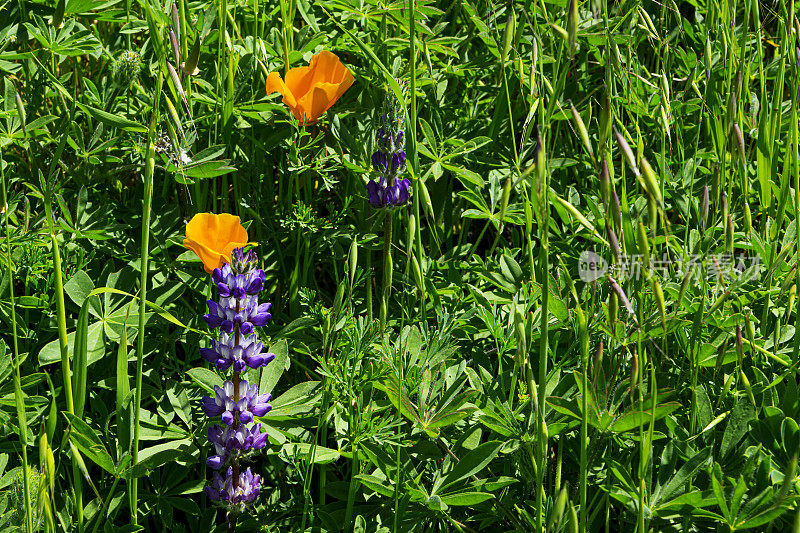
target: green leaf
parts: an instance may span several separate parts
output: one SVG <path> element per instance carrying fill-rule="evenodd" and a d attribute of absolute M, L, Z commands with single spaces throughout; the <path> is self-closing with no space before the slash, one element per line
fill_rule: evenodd
<path fill-rule="evenodd" d="M 287 368 L 289 363 L 289 355 L 287 340 L 283 339 L 278 342 L 269 348 L 269 352 L 275 354 L 275 358 L 265 367 L 261 369 L 261 374 L 259 382 L 259 394 L 264 394 L 272 392 L 276 383 Z"/>
<path fill-rule="evenodd" d="M 445 488 L 466 478 L 475 474 L 484 468 L 496 457 L 504 443 L 501 441 L 490 441 L 475 448 L 462 457 L 452 470 L 444 479 L 442 485 Z"/>
<path fill-rule="evenodd" d="M 230 166 L 228 160 L 213 160 L 183 167 L 182 171 L 187 177 L 196 178 L 210 178 L 225 175 L 236 171 L 236 167 Z"/>
<path fill-rule="evenodd" d="M 728 455 L 747 433 L 749 426 L 749 422 L 755 418 L 755 410 L 752 404 L 748 401 L 744 400 L 739 400 L 729 417 L 727 426 L 723 434 L 720 450 L 720 457 L 723 459 Z"/>
<path fill-rule="evenodd" d="M 70 442 L 85 456 L 93 462 L 111 474 L 116 475 L 116 468 L 113 459 L 106 449 L 99 437 L 89 425 L 79 418 L 69 413 L 64 413 L 72 427 L 69 436 Z"/>
<path fill-rule="evenodd" d="M 150 471 L 160 467 L 169 462 L 172 462 L 183 456 L 190 456 L 196 449 L 191 439 L 182 439 L 158 444 L 140 451 L 139 456 L 139 463 L 132 466 L 124 472 L 125 479 L 133 479 L 147 475 Z"/>
<path fill-rule="evenodd" d="M 310 458 L 311 450 L 311 445 L 308 443 L 287 443 L 282 446 L 279 453 L 283 457 L 287 458 L 292 457 L 296 457 L 302 460 L 306 460 Z M 339 459 L 340 453 L 336 450 L 320 446 L 316 446 L 314 453 L 314 464 L 326 464 L 331 463 Z"/>
<path fill-rule="evenodd" d="M 384 481 L 374 476 L 365 474 L 358 474 L 353 477 L 369 489 L 377 493 L 387 497 L 392 497 L 394 494 L 394 488 L 390 485 L 386 485 Z"/>
<path fill-rule="evenodd" d="M 76 102 L 75 103 L 79 108 L 96 120 L 109 126 L 125 130 L 130 132 L 147 133 L 147 128 L 140 124 L 123 117 L 118 116 L 99 109 Z"/>
<path fill-rule="evenodd" d="M 215 386 L 222 386 L 223 380 L 214 372 L 208 369 L 201 367 L 196 367 L 187 371 L 188 376 L 207 391 L 213 393 Z"/>
<path fill-rule="evenodd" d="M 470 506 L 479 504 L 494 497 L 491 493 L 481 492 L 460 492 L 462 493 L 457 493 L 440 496 L 442 501 L 449 506 Z"/>
<path fill-rule="evenodd" d="M 642 424 L 648 427 L 652 416 L 652 410 L 641 411 L 637 410 L 633 410 L 627 412 L 615 420 L 611 425 L 611 430 L 618 433 L 626 432 L 638 427 Z M 680 404 L 676 402 L 669 402 L 656 406 L 655 421 L 665 417 L 680 407 Z"/>

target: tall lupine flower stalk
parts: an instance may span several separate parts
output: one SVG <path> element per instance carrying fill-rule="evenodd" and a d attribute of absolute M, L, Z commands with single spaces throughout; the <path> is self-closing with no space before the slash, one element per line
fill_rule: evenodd
<path fill-rule="evenodd" d="M 388 309 L 388 303 L 392 280 L 392 269 L 391 246 L 393 226 L 390 209 L 401 206 L 409 200 L 410 182 L 408 178 L 400 178 L 406 167 L 406 154 L 404 150 L 404 132 L 401 128 L 405 120 L 405 115 L 402 104 L 393 93 L 389 93 L 381 115 L 377 132 L 377 149 L 371 157 L 373 167 L 378 175 L 377 181 L 370 179 L 366 185 L 370 203 L 374 208 L 387 209 L 385 217 L 384 236 L 383 287 L 380 312 L 381 330 L 385 331 Z M 404 94 L 406 86 L 405 81 L 398 81 Z"/>
<path fill-rule="evenodd" d="M 253 327 L 264 326 L 271 318 L 270 303 L 259 304 L 258 295 L 263 288 L 265 277 L 264 271 L 256 267 L 257 257 L 254 251 L 244 252 L 242 248 L 235 248 L 231 255 L 231 261 L 212 271 L 212 279 L 218 292 L 218 301 L 207 300 L 208 312 L 203 318 L 211 328 L 219 328 L 219 335 L 210 348 L 201 348 L 201 356 L 220 370 L 233 369 L 232 379 L 215 388 L 214 397 L 204 397 L 202 408 L 207 417 L 218 418 L 220 423 L 212 425 L 207 434 L 214 453 L 207 460 L 207 465 L 215 470 L 211 484 L 205 488 L 206 495 L 228 509 L 230 530 L 235 530 L 236 516 L 258 497 L 262 478 L 249 468 L 242 470 L 240 464 L 243 459 L 266 446 L 268 437 L 254 417 L 264 416 L 270 409 L 271 394 L 259 394 L 257 386 L 241 379 L 241 372 L 248 368 L 260 368 L 274 359 L 274 354 L 263 352 L 263 345 Z"/>

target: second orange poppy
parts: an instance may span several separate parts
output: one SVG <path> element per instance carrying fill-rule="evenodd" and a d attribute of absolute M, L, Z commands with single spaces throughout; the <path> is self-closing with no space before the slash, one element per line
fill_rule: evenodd
<path fill-rule="evenodd" d="M 309 66 L 292 68 L 287 72 L 285 82 L 277 71 L 270 73 L 267 79 L 266 87 L 268 94 L 278 92 L 283 95 L 283 103 L 290 108 L 294 117 L 302 124 L 307 124 L 316 122 L 322 114 L 330 108 L 354 82 L 354 77 L 345 66 L 341 63 L 336 55 L 328 51 L 322 51 L 312 57 Z"/>

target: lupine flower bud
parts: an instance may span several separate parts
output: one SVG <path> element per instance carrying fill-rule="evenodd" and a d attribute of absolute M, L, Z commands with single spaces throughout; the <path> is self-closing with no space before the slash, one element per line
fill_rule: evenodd
<path fill-rule="evenodd" d="M 113 73 L 114 80 L 123 90 L 127 90 L 131 86 L 138 76 L 142 68 L 141 60 L 139 54 L 132 50 L 126 50 L 118 57 L 114 64 Z"/>

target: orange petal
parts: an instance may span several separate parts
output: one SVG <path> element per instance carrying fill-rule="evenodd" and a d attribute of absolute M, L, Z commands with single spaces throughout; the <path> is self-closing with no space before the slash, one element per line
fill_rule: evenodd
<path fill-rule="evenodd" d="M 283 103 L 293 109 L 297 104 L 297 99 L 291 89 L 286 85 L 277 72 L 273 72 L 268 75 L 266 86 L 267 93 L 271 94 L 275 92 L 280 92 L 283 96 Z M 287 80 L 289 77 L 287 74 Z"/>
<path fill-rule="evenodd" d="M 214 268 L 218 268 L 222 266 L 224 258 L 219 252 L 217 252 L 202 244 L 187 238 L 183 241 L 183 245 L 195 253 L 200 258 L 203 263 L 205 271 L 209 273 L 213 271 Z"/>
<path fill-rule="evenodd" d="M 320 83 L 314 86 L 311 92 L 300 101 L 300 105 L 307 110 L 309 122 L 314 122 L 337 101 L 352 83 L 351 79 L 348 84 L 330 83 Z"/>

